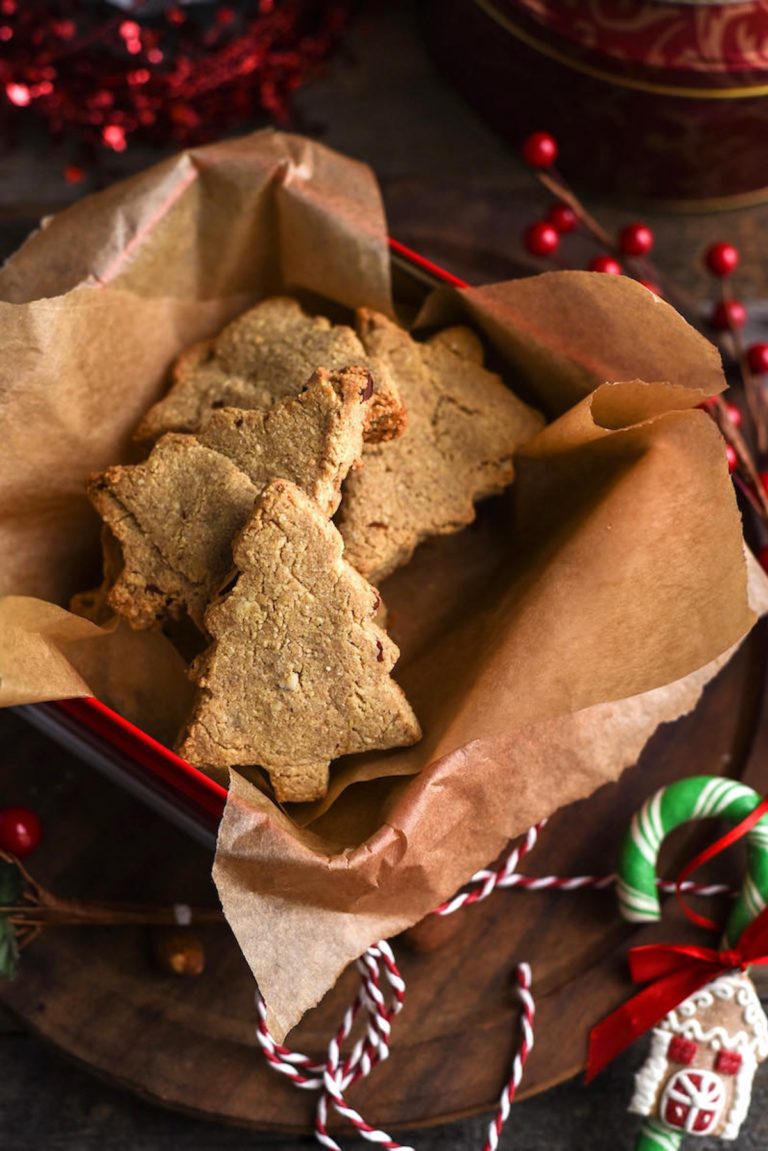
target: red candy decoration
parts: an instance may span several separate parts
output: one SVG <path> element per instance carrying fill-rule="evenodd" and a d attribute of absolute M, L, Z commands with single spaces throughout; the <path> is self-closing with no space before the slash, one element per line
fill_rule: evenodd
<path fill-rule="evenodd" d="M 750 346 L 747 350 L 747 355 L 748 365 L 751 372 L 759 375 L 768 374 L 768 343 L 758 343 Z"/>
<path fill-rule="evenodd" d="M 550 208 L 547 218 L 548 222 L 555 228 L 558 233 L 565 234 L 573 231 L 576 227 L 578 222 L 578 218 L 575 211 L 568 205 L 561 202 L 557 202 Z"/>
<path fill-rule="evenodd" d="M 757 555 L 758 562 L 765 571 L 768 571 L 768 545 L 765 545 L 758 550 Z"/>
<path fill-rule="evenodd" d="M 552 224 L 546 221 L 542 221 L 529 226 L 524 235 L 524 244 L 527 251 L 531 254 L 537 256 L 548 256 L 553 254 L 559 246 L 559 233 Z"/>
<path fill-rule="evenodd" d="M 726 444 L 726 458 L 729 472 L 733 473 L 736 469 L 738 465 L 738 457 L 735 450 L 731 444 Z"/>
<path fill-rule="evenodd" d="M 717 331 L 727 331 L 733 328 L 742 328 L 746 322 L 747 316 L 746 309 L 740 301 L 732 299 L 727 299 L 718 303 L 712 312 L 711 323 Z"/>
<path fill-rule="evenodd" d="M 739 266 L 740 256 L 738 249 L 733 245 L 725 242 L 718 242 L 710 246 L 705 252 L 704 261 L 707 268 L 714 276 L 725 277 L 731 274 Z"/>
<path fill-rule="evenodd" d="M 663 298 L 663 292 L 659 284 L 653 281 L 643 279 L 639 279 L 637 282 L 660 298 Z"/>
<path fill-rule="evenodd" d="M 523 141 L 522 154 L 525 161 L 529 166 L 537 168 L 544 168 L 552 166 L 556 160 L 558 152 L 557 140 L 549 133 L 541 131 L 530 135 Z"/>
<path fill-rule="evenodd" d="M 35 849 L 40 842 L 42 830 L 39 818 L 32 810 L 19 806 L 11 806 L 4 808 L 0 808 L 0 848 L 21 858 Z"/>
<path fill-rule="evenodd" d="M 621 275 L 623 270 L 619 262 L 613 257 L 606 255 L 602 255 L 594 258 L 588 263 L 588 270 L 600 273 L 614 275 Z"/>
<path fill-rule="evenodd" d="M 695 1057 L 698 1049 L 698 1044 L 694 1041 L 676 1035 L 671 1038 L 667 1052 L 668 1058 L 671 1061 L 686 1066 L 690 1065 Z"/>
<path fill-rule="evenodd" d="M 728 1075 L 735 1075 L 740 1070 L 742 1063 L 742 1057 L 740 1053 L 736 1051 L 728 1050 L 724 1049 L 718 1052 L 715 1062 L 715 1070 L 721 1074 Z"/>
<path fill-rule="evenodd" d="M 648 226 L 642 223 L 636 222 L 623 227 L 619 235 L 619 246 L 624 254 L 630 256 L 643 256 L 650 252 L 654 244 L 654 234 Z"/>

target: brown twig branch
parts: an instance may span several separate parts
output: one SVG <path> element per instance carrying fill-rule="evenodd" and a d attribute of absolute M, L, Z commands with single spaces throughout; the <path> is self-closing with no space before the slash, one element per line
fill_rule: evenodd
<path fill-rule="evenodd" d="M 213 908 L 193 908 L 183 904 L 161 907 L 111 903 L 94 903 L 60 898 L 40 885 L 26 870 L 16 857 L 4 851 L 0 851 L 0 860 L 17 868 L 24 884 L 24 889 L 17 904 L 0 906 L 0 915 L 5 915 L 17 930 L 19 947 L 27 946 L 46 926 L 128 926 L 132 925 L 163 926 L 218 924 L 225 922 L 223 911 Z"/>

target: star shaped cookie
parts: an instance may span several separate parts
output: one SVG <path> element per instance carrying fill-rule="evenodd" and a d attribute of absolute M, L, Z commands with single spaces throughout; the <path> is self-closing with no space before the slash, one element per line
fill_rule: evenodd
<path fill-rule="evenodd" d="M 371 371 L 376 383 L 375 393 L 367 412 L 366 439 L 375 442 L 396 437 L 404 424 L 404 413 L 398 394 L 384 367 L 369 358 L 351 327 L 333 323 L 325 317 L 307 315 L 295 298 L 273 297 L 263 301 L 231 322 L 220 334 L 185 351 L 174 364 L 170 391 L 147 412 L 134 435 L 138 441 L 153 441 L 166 432 L 197 432 L 213 410 L 224 408 L 267 409 L 280 400 L 298 393 L 312 372 L 321 365 L 334 370 L 361 363 Z"/>
<path fill-rule="evenodd" d="M 482 348 L 475 334 L 465 327 L 447 329 L 425 343 L 414 340 L 406 331 L 383 315 L 362 308 L 358 314 L 358 333 L 367 352 L 387 365 L 408 412 L 405 432 L 393 442 L 365 445 L 362 467 L 347 478 L 337 522 L 344 540 L 347 560 L 375 584 L 408 560 L 419 543 L 430 536 L 458 531 L 475 518 L 475 501 L 503 490 L 514 478 L 513 452 L 543 427 L 543 417 L 516 397 L 496 374 L 482 366 Z"/>

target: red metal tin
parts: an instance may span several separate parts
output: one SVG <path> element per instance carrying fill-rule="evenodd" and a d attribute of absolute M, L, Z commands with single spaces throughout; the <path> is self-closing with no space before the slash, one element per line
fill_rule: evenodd
<path fill-rule="evenodd" d="M 679 3 L 639 0 L 430 0 L 426 9 L 426 33 L 438 62 L 471 102 L 516 146 L 529 132 L 544 129 L 558 136 L 561 168 L 569 179 L 607 192 L 664 198 L 717 199 L 768 188 L 768 151 L 764 146 L 768 124 L 768 0 L 751 3 Z"/>

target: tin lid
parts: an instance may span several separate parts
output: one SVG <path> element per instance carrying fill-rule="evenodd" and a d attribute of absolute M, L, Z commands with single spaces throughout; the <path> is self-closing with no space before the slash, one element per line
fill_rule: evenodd
<path fill-rule="evenodd" d="M 475 0 L 489 15 L 494 16 L 514 34 L 514 23 L 522 18 L 529 29 L 533 22 L 544 42 L 560 37 L 582 53 L 598 57 L 614 66 L 631 68 L 635 66 L 684 74 L 697 73 L 715 79 L 743 82 L 748 78 L 742 74 L 768 72 L 768 0 L 727 0 L 716 3 L 709 0 L 541 0 Z"/>

